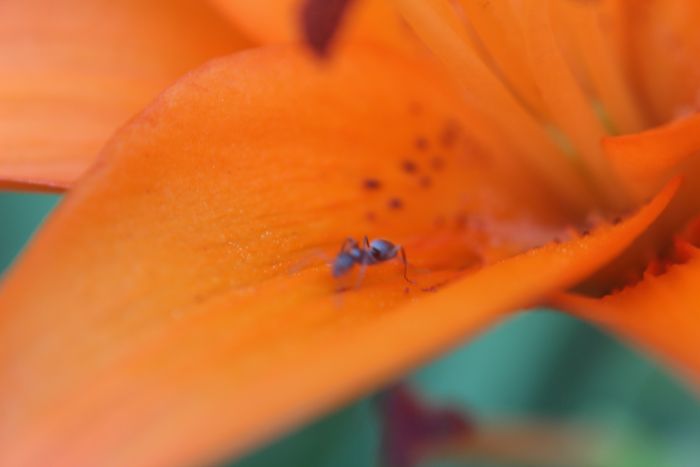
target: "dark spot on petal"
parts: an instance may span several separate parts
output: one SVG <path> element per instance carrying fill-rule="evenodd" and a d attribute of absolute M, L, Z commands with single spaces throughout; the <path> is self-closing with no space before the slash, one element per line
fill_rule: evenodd
<path fill-rule="evenodd" d="M 418 168 L 415 162 L 414 162 L 410 160 L 403 160 L 401 164 L 401 167 L 404 172 L 409 173 L 413 173 L 417 172 Z"/>
<path fill-rule="evenodd" d="M 461 229 L 466 228 L 469 223 L 469 216 L 465 213 L 460 213 L 454 218 L 455 226 L 456 228 Z"/>
<path fill-rule="evenodd" d="M 622 222 L 622 217 L 620 216 L 618 216 L 612 219 L 612 224 L 615 225 L 616 225 Z"/>
<path fill-rule="evenodd" d="M 445 167 L 443 166 L 445 165 L 444 160 L 440 157 L 436 157 L 432 158 L 430 163 L 432 168 L 435 170 L 440 170 Z"/>
<path fill-rule="evenodd" d="M 581 234 L 584 237 L 589 235 L 590 233 L 591 232 L 587 229 L 586 229 L 582 231 Z"/>
<path fill-rule="evenodd" d="M 553 243 L 557 244 L 561 244 L 562 242 L 562 240 L 560 238 L 556 237 L 553 239 Z"/>
<path fill-rule="evenodd" d="M 422 105 L 418 102 L 412 102 L 410 103 L 409 104 L 409 112 L 413 115 L 419 115 L 423 113 L 423 109 Z"/>
<path fill-rule="evenodd" d="M 380 180 L 371 178 L 370 178 L 363 180 L 363 188 L 367 190 L 378 190 L 380 189 L 382 185 Z"/>
<path fill-rule="evenodd" d="M 313 51 L 320 56 L 326 56 L 330 45 L 339 28 L 352 0 L 306 0 L 302 6 L 300 13 L 301 26 L 304 39 Z"/>
<path fill-rule="evenodd" d="M 376 219 L 376 215 L 374 212 L 370 211 L 368 211 L 365 215 L 366 219 L 370 222 L 374 222 Z"/>
<path fill-rule="evenodd" d="M 393 198 L 389 199 L 388 204 L 389 209 L 396 210 L 403 208 L 403 202 L 401 199 L 397 198 Z"/>
<path fill-rule="evenodd" d="M 428 140 L 424 137 L 417 137 L 414 143 L 416 148 L 422 151 L 427 150 L 428 148 Z"/>
<path fill-rule="evenodd" d="M 434 224 L 436 228 L 441 228 L 445 226 L 446 222 L 447 222 L 445 217 L 444 216 L 440 216 L 436 218 L 435 217 Z"/>
<path fill-rule="evenodd" d="M 202 303 L 206 300 L 207 296 L 204 294 L 197 294 L 193 297 L 193 301 L 196 303 Z"/>
<path fill-rule="evenodd" d="M 457 140 L 459 136 L 460 130 L 459 124 L 455 121 L 451 120 L 447 122 L 440 135 L 440 141 L 443 147 L 448 148 L 453 146 Z"/>
<path fill-rule="evenodd" d="M 441 282 L 440 282 L 425 288 L 421 288 L 421 291 L 428 292 L 435 292 L 439 290 L 441 288 L 448 284 L 448 281 L 443 281 Z"/>
<path fill-rule="evenodd" d="M 428 176 L 422 176 L 419 182 L 421 187 L 426 188 L 428 188 L 432 186 L 432 179 Z"/>

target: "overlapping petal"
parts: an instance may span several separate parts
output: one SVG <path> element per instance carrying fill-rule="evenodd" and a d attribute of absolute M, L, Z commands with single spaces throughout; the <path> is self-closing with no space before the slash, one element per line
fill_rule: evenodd
<path fill-rule="evenodd" d="M 634 134 L 604 138 L 603 147 L 611 163 L 619 175 L 627 190 L 639 199 L 644 199 L 656 191 L 673 176 L 680 174 L 692 177 L 697 176 L 697 156 L 700 149 L 700 113 L 690 115 L 660 126 Z"/>
<path fill-rule="evenodd" d="M 236 452 L 394 376 L 504 315 L 508 309 L 529 304 L 550 292 L 573 284 L 620 252 L 653 221 L 673 195 L 674 186 L 629 220 L 560 245 L 553 244 L 479 270 L 480 251 L 469 239 L 475 229 L 466 217 L 483 215 L 485 167 L 467 133 L 445 138 L 445 127 L 467 122 L 455 110 L 453 89 L 430 71 L 391 55 L 362 50 L 323 66 L 306 60 L 306 52 L 283 48 L 250 52 L 212 63 L 175 85 L 113 139 L 96 167 L 68 197 L 0 289 L 0 358 L 2 419 L 0 460 L 7 465 L 88 465 L 107 462 L 116 465 L 183 465 L 232 450 Z M 373 267 L 360 287 L 333 280 L 325 266 L 304 264 L 320 250 L 332 255 L 343 237 L 367 234 L 405 243 L 415 286 L 404 282 L 399 264 Z"/>
<path fill-rule="evenodd" d="M 673 177 L 682 176 L 684 181 L 677 195 L 669 207 L 653 226 L 638 239 L 631 248 L 592 278 L 584 288 L 595 293 L 606 292 L 628 285 L 630 280 L 638 277 L 650 261 L 662 260 L 672 248 L 673 240 L 700 211 L 700 198 L 698 191 L 700 184 L 700 159 L 698 155 L 700 148 L 700 116 L 694 114 L 658 127 L 634 134 L 605 138 L 602 143 L 606 154 L 619 177 L 624 189 L 639 202 L 649 198 Z"/>
<path fill-rule="evenodd" d="M 661 275 L 649 273 L 640 283 L 608 296 L 598 299 L 575 295 L 562 295 L 553 301 L 555 305 L 627 339 L 659 359 L 685 377 L 697 388 L 700 383 L 700 298 L 697 292 L 700 281 L 700 252 L 692 245 L 685 245 L 687 263 L 673 265 Z"/>
<path fill-rule="evenodd" d="M 112 133 L 180 75 L 214 57 L 229 54 L 247 44 L 226 20 L 204 2 L 192 0 L 163 0 L 143 2 L 138 0 L 99 1 L 59 0 L 11 0 L 0 3 L 0 188 L 35 188 L 57 191 L 65 188 L 88 167 Z"/>

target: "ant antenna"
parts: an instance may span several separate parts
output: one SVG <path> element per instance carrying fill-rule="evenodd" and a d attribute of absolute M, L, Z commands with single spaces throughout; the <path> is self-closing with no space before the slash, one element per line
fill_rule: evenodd
<path fill-rule="evenodd" d="M 401 260 L 403 264 L 404 268 L 403 274 L 404 278 L 407 282 L 411 284 L 415 284 L 415 282 L 409 279 L 407 275 L 408 266 L 408 262 L 407 262 L 405 250 L 403 246 L 400 247 L 400 252 Z"/>

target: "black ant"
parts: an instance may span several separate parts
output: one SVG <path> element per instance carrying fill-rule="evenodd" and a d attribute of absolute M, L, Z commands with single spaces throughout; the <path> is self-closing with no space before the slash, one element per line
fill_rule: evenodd
<path fill-rule="evenodd" d="M 388 261 L 396 257 L 400 254 L 400 259 L 404 267 L 403 275 L 405 280 L 410 283 L 414 283 L 407 276 L 408 265 L 404 248 L 400 245 L 396 245 L 384 239 L 375 239 L 370 242 L 366 235 L 361 246 L 353 238 L 349 238 L 344 241 L 338 254 L 332 264 L 332 273 L 333 277 L 337 278 L 347 273 L 357 264 L 361 266 L 361 270 L 358 285 L 361 281 L 367 266 L 376 264 Z"/>

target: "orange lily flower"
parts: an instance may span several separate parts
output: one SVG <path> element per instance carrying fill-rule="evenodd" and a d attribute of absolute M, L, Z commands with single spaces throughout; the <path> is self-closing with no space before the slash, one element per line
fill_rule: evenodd
<path fill-rule="evenodd" d="M 304 17 L 311 44 L 329 57 L 321 62 L 296 40 L 300 2 L 214 1 L 220 11 L 237 21 L 261 47 L 214 60 L 182 77 L 114 135 L 92 164 L 93 154 L 114 125 L 186 66 L 244 44 L 219 16 L 197 2 L 180 1 L 142 15 L 143 2 L 124 2 L 129 31 L 115 37 L 108 27 L 112 2 L 93 2 L 84 16 L 58 11 L 48 17 L 84 25 L 85 50 L 75 50 L 51 21 L 30 32 L 37 41 L 20 42 L 20 19 L 46 15 L 44 2 L 5 2 L 3 20 L 3 95 L 13 98 L 0 115 L 10 144 L 0 154 L 0 176 L 7 186 L 72 187 L 65 199 L 0 287 L 0 464 L 9 465 L 149 465 L 189 465 L 237 454 L 289 427 L 386 382 L 521 308 L 551 302 L 633 341 L 697 384 L 700 377 L 698 297 L 694 285 L 698 277 L 696 184 L 700 119 L 694 112 L 700 80 L 694 59 L 700 40 L 692 21 L 699 8 L 695 2 L 654 0 L 634 9 L 624 1 L 562 2 L 413 0 L 336 2 L 338 9 L 320 15 L 318 2 L 307 2 Z M 334 279 L 317 254 L 334 255 L 345 237 L 387 239 L 406 247 L 412 284 L 405 281 L 399 264 L 373 264 L 359 286 L 351 276 Z M 146 87 L 133 86 L 131 72 L 145 63 L 154 66 Z M 120 60 L 99 61 L 97 53 L 134 40 Z M 60 72 L 87 50 L 96 68 Z M 70 58 L 53 65 L 44 55 L 55 46 Z M 191 55 L 175 53 L 173 62 L 155 60 L 181 48 L 192 45 Z M 342 18 L 345 27 L 329 50 L 324 47 Z M 153 30 L 135 21 L 158 16 Z M 196 44 L 181 32 L 196 25 Z"/>

